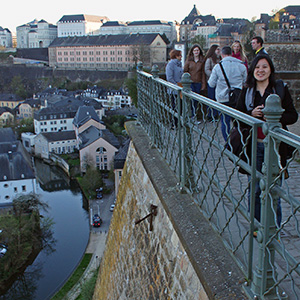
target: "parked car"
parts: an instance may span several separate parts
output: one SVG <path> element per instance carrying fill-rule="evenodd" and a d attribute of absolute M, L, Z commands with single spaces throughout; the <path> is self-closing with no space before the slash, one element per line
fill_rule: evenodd
<path fill-rule="evenodd" d="M 95 214 L 93 217 L 93 227 L 100 227 L 102 223 L 102 220 L 98 214 Z"/>
<path fill-rule="evenodd" d="M 110 211 L 113 212 L 114 210 L 115 204 L 112 204 L 110 207 Z"/>
<path fill-rule="evenodd" d="M 103 197 L 103 196 L 102 192 L 98 192 L 97 195 L 97 199 L 102 199 Z"/>
<path fill-rule="evenodd" d="M 6 245 L 2 243 L 0 243 L 0 258 L 1 258 L 6 254 L 7 250 L 7 245 Z"/>

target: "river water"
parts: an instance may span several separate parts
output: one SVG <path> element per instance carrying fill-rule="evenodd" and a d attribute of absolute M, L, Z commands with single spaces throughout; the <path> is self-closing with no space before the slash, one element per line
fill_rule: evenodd
<path fill-rule="evenodd" d="M 39 161 L 36 161 L 36 166 L 38 186 L 38 194 L 40 194 L 42 200 L 48 203 L 49 207 L 48 212 L 40 212 L 43 216 L 52 218 L 54 223 L 52 227 L 55 243 L 50 244 L 54 251 L 49 251 L 48 248 L 41 251 L 34 261 L 18 279 L 4 296 L 0 297 L 0 299 L 15 300 L 46 300 L 51 298 L 54 294 L 64 283 L 77 266 L 85 252 L 89 237 L 89 218 L 86 199 L 83 196 L 76 182 L 72 181 L 57 167 L 51 167 Z"/>

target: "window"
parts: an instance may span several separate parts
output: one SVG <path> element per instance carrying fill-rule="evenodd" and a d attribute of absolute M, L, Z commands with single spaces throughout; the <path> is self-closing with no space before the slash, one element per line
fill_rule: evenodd
<path fill-rule="evenodd" d="M 22 192 L 26 192 L 26 186 L 24 185 L 22 185 Z"/>

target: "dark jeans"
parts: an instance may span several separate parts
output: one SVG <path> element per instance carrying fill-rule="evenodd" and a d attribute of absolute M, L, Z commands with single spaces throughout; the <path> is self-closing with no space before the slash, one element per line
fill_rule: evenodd
<path fill-rule="evenodd" d="M 215 88 L 210 87 L 208 83 L 207 84 L 207 96 L 209 99 L 216 100 L 215 95 Z M 218 116 L 218 111 L 214 109 L 209 108 L 208 110 L 207 117 L 210 118 L 212 117 L 213 114 L 214 118 L 217 118 Z"/>
<path fill-rule="evenodd" d="M 227 144 L 227 141 L 230 130 L 230 126 L 231 118 L 230 116 L 225 114 L 221 114 L 221 131 L 224 139 Z M 229 101 L 227 102 L 221 103 L 228 106 L 229 105 Z"/>
<path fill-rule="evenodd" d="M 260 223 L 261 215 L 261 201 L 260 197 L 261 191 L 259 184 L 259 180 L 257 180 L 255 187 L 255 211 L 254 216 Z M 259 142 L 257 144 L 257 167 L 256 165 L 257 170 L 261 172 L 264 159 L 264 144 Z M 280 227 L 282 216 L 281 202 L 280 197 L 278 200 L 276 213 L 277 217 L 277 223 L 278 227 Z M 248 208 L 250 211 L 250 194 L 249 192 L 248 199 Z M 250 180 L 250 176 L 249 175 L 248 180 Z"/>
<path fill-rule="evenodd" d="M 202 83 L 197 83 L 193 82 L 192 84 L 191 82 L 191 90 L 196 93 L 199 94 L 200 94 L 201 89 L 202 85 Z M 196 115 L 197 107 L 198 103 L 199 102 L 193 99 L 191 104 L 192 116 L 192 117 Z"/>

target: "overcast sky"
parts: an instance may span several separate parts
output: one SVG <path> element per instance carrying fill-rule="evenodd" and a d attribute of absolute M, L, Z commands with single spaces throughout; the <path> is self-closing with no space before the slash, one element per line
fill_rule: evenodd
<path fill-rule="evenodd" d="M 85 14 L 101 16 L 106 16 L 112 21 L 156 20 L 175 21 L 181 22 L 189 13 L 195 4 L 201 15 L 207 15 L 211 14 L 217 18 L 228 18 L 232 17 L 239 18 L 245 18 L 251 20 L 253 16 L 259 18 L 261 13 L 272 14 L 272 10 L 276 9 L 278 10 L 289 5 L 299 5 L 299 0 L 261 0 L 243 1 L 231 0 L 223 1 L 219 0 L 207 1 L 183 0 L 183 1 L 150 0 L 146 1 L 140 0 L 87 0 L 83 1 L 55 0 L 46 1 L 26 0 L 18 0 L 11 2 L 6 0 L 4 6 L 2 2 L 0 13 L 0 27 L 11 29 L 12 33 L 16 31 L 16 27 L 22 25 L 31 21 L 35 18 L 39 20 L 44 19 L 49 23 L 56 24 L 59 19 L 64 15 L 81 14 Z"/>

